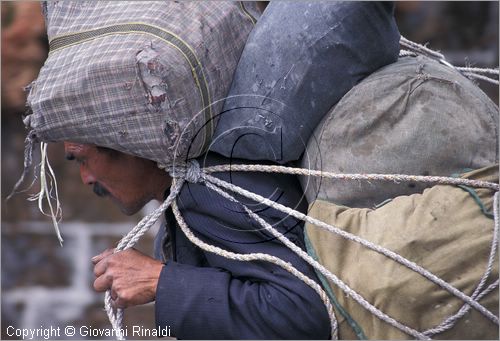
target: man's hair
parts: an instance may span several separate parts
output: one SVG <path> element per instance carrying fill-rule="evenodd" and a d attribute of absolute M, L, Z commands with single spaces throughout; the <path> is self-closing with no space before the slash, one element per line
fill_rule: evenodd
<path fill-rule="evenodd" d="M 120 152 L 113 149 L 112 149 L 105 147 L 97 146 L 97 150 L 102 153 L 104 153 L 111 157 L 112 158 L 117 158 L 119 157 L 121 153 Z"/>

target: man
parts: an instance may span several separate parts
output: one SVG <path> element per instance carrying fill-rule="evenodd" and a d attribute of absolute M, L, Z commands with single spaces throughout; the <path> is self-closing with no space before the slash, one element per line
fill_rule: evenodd
<path fill-rule="evenodd" d="M 115 307 L 123 308 L 155 301 L 156 322 L 159 327 L 168 326 L 177 338 L 237 338 L 269 339 L 273 338 L 320 339 L 327 338 L 330 332 L 328 315 L 320 298 L 310 287 L 278 266 L 264 262 L 238 262 L 202 251 L 194 246 L 176 226 L 172 213 L 166 214 L 168 234 L 160 230 L 156 242 L 158 256 L 163 250 L 167 258 L 162 260 L 154 259 L 132 249 L 113 254 L 113 250 L 107 250 L 93 259 L 95 277 L 94 288 L 101 292 L 111 289 L 111 294 Z M 314 270 L 288 248 L 258 228 L 240 206 L 198 184 L 185 184 L 178 198 L 179 207 L 188 225 L 198 237 L 210 244 L 238 253 L 262 252 L 276 256 L 290 263 L 307 276 L 316 280 Z M 66 142 L 65 147 L 66 158 L 79 162 L 82 181 L 93 188 L 97 195 L 110 198 L 125 214 L 134 214 L 151 199 L 163 200 L 172 179 L 152 161 L 95 146 Z M 242 172 L 238 173 L 217 173 L 215 176 L 305 213 L 306 205 L 299 182 L 292 176 Z M 241 199 L 248 206 L 304 250 L 302 223 L 278 211 Z M 198 159 L 202 166 L 240 162 L 223 158 L 212 152 Z"/>
<path fill-rule="evenodd" d="M 134 2 L 97 2 L 91 6 L 82 6 L 78 3 L 56 2 L 47 6 L 51 54 L 30 92 L 28 103 L 33 113 L 24 120 L 30 131 L 30 141 L 65 141 L 66 156 L 79 162 L 82 181 L 93 187 L 96 194 L 110 198 L 126 214 L 134 214 L 151 199 L 164 200 L 172 180 L 158 165 L 167 166 L 179 155 L 186 156 L 192 151 L 198 156 L 210 142 L 215 114 L 221 112 L 219 100 L 226 96 L 234 69 L 249 31 L 250 17 L 232 3 L 180 2 L 143 4 Z M 323 339 L 330 336 L 329 320 L 325 307 L 315 291 L 282 268 L 267 262 L 237 262 L 203 251 L 193 245 L 177 227 L 172 212 L 166 211 L 166 228 L 160 230 L 155 243 L 155 260 L 132 249 L 115 253 L 110 249 L 93 258 L 96 291 L 110 290 L 114 306 L 121 308 L 155 301 L 156 322 L 159 327 L 168 326 L 177 338 Z M 325 82 L 316 83 L 318 74 L 346 83 L 339 96 L 370 72 L 397 57 L 398 35 L 392 15 L 392 4 L 361 7 L 332 1 L 317 5 L 313 1 L 288 12 L 313 22 L 323 19 L 318 38 L 308 33 L 306 24 L 294 36 L 305 51 L 314 55 L 319 51 L 337 51 L 343 58 L 324 58 L 326 66 L 312 71 L 303 61 L 289 68 L 286 64 L 275 65 L 274 60 L 266 61 L 284 83 L 257 81 L 250 88 L 263 91 L 268 86 L 310 103 L 307 107 L 312 110 L 319 99 L 318 92 L 290 92 L 291 84 L 309 84 L 323 96 L 334 98 Z M 282 259 L 316 282 L 315 272 L 297 255 L 260 228 L 244 211 L 241 205 L 226 199 L 202 185 L 186 183 L 176 200 L 187 224 L 197 237 L 209 244 L 237 253 L 266 253 Z M 299 182 L 293 175 L 222 171 L 215 176 L 304 213 L 307 207 Z M 236 197 L 305 251 L 302 223 L 275 210 L 243 198 Z M 208 152 L 197 159 L 202 166 L 247 162 Z M 370 42 L 383 47 L 367 33 L 374 33 L 380 41 L 390 40 L 391 49 L 381 49 L 390 56 L 382 64 L 372 62 L 381 55 L 363 42 Z M 273 122 L 258 115 L 250 118 L 262 121 L 266 132 L 280 132 L 279 137 L 288 136 L 292 131 L 278 129 Z M 364 29 L 342 45 L 331 32 L 342 34 L 358 27 Z M 294 105 L 298 114 L 309 119 L 308 111 Z M 301 76 L 306 70 L 313 79 L 305 83 Z M 346 68 L 340 61 L 363 66 L 359 68 Z M 304 126 L 292 120 L 291 129 Z M 120 149 L 130 155 L 93 144 Z M 306 37 L 314 42 L 314 49 L 309 47 Z M 326 111 L 332 103 L 321 101 Z M 283 13 L 277 9 L 273 12 L 278 18 Z M 147 23 L 137 24 L 137 16 Z M 211 98 L 216 105 L 210 112 Z M 234 142 L 226 145 L 233 152 Z M 88 144 L 73 143 L 72 138 Z M 292 135 L 292 145 L 298 144 Z M 338 8 L 325 11 L 328 6 Z"/>

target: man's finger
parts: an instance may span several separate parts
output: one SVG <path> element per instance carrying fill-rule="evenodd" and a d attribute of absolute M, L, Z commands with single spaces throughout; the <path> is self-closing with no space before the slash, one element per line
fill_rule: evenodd
<path fill-rule="evenodd" d="M 106 257 L 114 253 L 115 248 L 109 248 L 111 249 L 107 249 L 100 254 L 93 257 L 91 260 L 94 265 L 96 264 Z"/>
<path fill-rule="evenodd" d="M 127 304 L 124 300 L 119 297 L 117 299 L 112 301 L 112 306 L 116 309 L 123 309 L 127 308 Z"/>
<path fill-rule="evenodd" d="M 95 263 L 94 270 L 94 274 L 96 278 L 104 274 L 107 268 L 107 263 L 108 265 L 107 259 L 103 259 L 96 264 Z"/>
<path fill-rule="evenodd" d="M 112 278 L 113 277 L 104 275 L 99 277 L 94 281 L 94 289 L 98 292 L 103 292 L 111 288 L 112 282 Z"/>

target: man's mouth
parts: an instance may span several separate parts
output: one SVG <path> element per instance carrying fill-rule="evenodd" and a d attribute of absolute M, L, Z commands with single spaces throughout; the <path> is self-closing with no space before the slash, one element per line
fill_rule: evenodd
<path fill-rule="evenodd" d="M 93 187 L 93 191 L 97 196 L 102 197 L 108 196 L 110 193 L 102 186 L 98 183 L 96 182 Z"/>

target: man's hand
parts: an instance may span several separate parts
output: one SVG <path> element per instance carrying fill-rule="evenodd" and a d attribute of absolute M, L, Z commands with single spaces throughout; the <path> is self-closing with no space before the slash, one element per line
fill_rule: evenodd
<path fill-rule="evenodd" d="M 163 264 L 155 259 L 149 257 L 134 249 L 130 249 L 113 254 L 114 249 L 108 249 L 91 259 L 94 266 L 94 274 L 96 277 L 94 284 L 95 291 L 103 292 L 111 288 L 111 297 L 115 308 L 125 308 L 131 306 L 143 304 L 154 301 L 156 294 L 156 287 Z"/>

